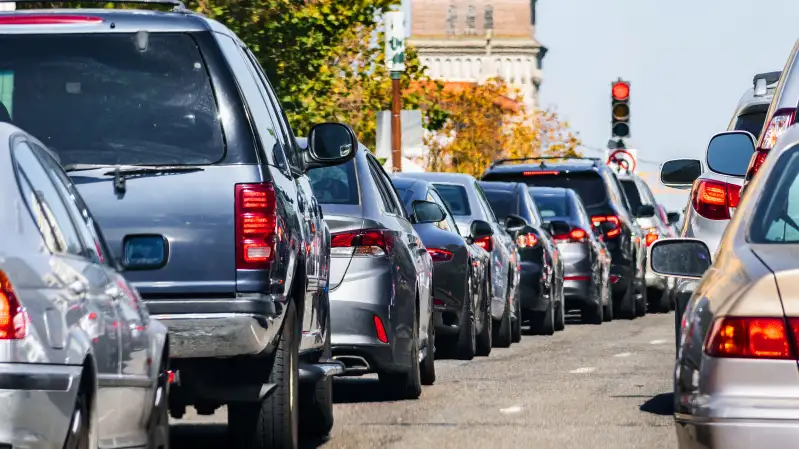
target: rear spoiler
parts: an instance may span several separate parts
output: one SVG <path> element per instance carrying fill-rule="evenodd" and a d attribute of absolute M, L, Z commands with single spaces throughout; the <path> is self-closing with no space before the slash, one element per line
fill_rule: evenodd
<path fill-rule="evenodd" d="M 779 81 L 782 73 L 780 70 L 775 72 L 769 72 L 757 74 L 753 78 L 754 96 L 763 96 L 767 94 L 768 86 L 775 84 Z"/>

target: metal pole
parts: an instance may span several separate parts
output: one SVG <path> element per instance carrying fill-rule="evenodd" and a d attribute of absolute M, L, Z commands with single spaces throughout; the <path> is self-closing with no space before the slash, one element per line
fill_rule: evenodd
<path fill-rule="evenodd" d="M 401 99 L 401 87 L 400 82 L 401 72 L 391 72 L 392 88 L 391 124 L 392 138 L 392 172 L 401 172 L 402 161 L 401 132 L 401 112 L 402 108 Z"/>

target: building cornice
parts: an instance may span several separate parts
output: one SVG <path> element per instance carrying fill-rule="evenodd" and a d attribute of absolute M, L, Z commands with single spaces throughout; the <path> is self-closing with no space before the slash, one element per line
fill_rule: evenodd
<path fill-rule="evenodd" d="M 412 37 L 408 39 L 408 44 L 418 49 L 424 49 L 428 50 L 438 49 L 485 48 L 489 40 L 485 37 L 479 38 L 478 37 L 465 39 L 446 39 L 416 38 Z M 532 38 L 512 38 L 514 39 L 491 37 L 490 42 L 492 49 L 502 48 L 528 50 L 529 49 L 537 49 L 542 46 L 536 39 Z"/>

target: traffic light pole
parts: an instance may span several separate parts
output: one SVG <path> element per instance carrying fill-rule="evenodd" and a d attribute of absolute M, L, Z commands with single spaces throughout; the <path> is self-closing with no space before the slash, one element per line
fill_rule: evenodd
<path fill-rule="evenodd" d="M 392 170 L 394 172 L 401 172 L 402 160 L 402 154 L 401 139 L 402 135 L 401 114 L 402 107 L 401 100 L 401 87 L 400 80 L 402 72 L 391 71 L 392 93 L 391 116 Z"/>

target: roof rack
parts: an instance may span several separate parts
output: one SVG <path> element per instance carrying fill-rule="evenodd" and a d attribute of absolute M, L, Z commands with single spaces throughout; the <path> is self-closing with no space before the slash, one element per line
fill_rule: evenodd
<path fill-rule="evenodd" d="M 597 162 L 601 163 L 604 161 L 600 158 L 594 157 L 583 157 L 561 156 L 551 156 L 547 157 L 533 157 L 517 158 L 499 159 L 494 161 L 491 165 L 492 168 L 498 165 L 502 165 L 508 162 L 515 162 L 528 161 L 541 160 L 539 161 L 564 159 L 573 160 L 589 160 L 594 161 L 594 165 L 597 165 Z"/>
<path fill-rule="evenodd" d="M 759 79 L 764 79 L 767 85 L 770 85 L 778 82 L 781 76 L 782 72 L 780 71 L 773 72 L 769 72 L 756 74 L 753 78 L 753 86 L 756 86 Z"/>
<path fill-rule="evenodd" d="M 172 5 L 174 11 L 189 11 L 181 0 L 85 0 L 69 1 L 65 0 L 47 1 L 44 2 L 35 0 L 0 0 L 0 3 L 15 3 L 19 4 L 30 3 L 48 3 L 52 4 L 63 3 L 72 3 L 91 4 L 104 5 L 109 3 L 116 4 L 137 4 L 160 5 Z"/>

